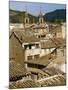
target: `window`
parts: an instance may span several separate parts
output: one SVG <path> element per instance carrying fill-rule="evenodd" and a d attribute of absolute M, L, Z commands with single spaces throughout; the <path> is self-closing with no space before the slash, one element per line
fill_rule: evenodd
<path fill-rule="evenodd" d="M 28 56 L 27 58 L 28 60 L 32 60 L 32 56 Z"/>
<path fill-rule="evenodd" d="M 28 20 L 26 18 L 26 23 L 28 23 Z"/>
<path fill-rule="evenodd" d="M 27 66 L 30 67 L 38 69 L 41 69 L 45 67 L 46 66 L 36 64 L 28 63 Z"/>
<path fill-rule="evenodd" d="M 28 63 L 27 66 L 29 67 L 33 67 L 33 64 Z"/>
<path fill-rule="evenodd" d="M 39 44 L 36 44 L 36 48 L 39 48 Z"/>
<path fill-rule="evenodd" d="M 31 45 L 29 45 L 29 49 L 31 49 Z"/>
<path fill-rule="evenodd" d="M 15 60 L 15 58 L 13 57 L 11 58 L 9 59 L 11 60 Z"/>
<path fill-rule="evenodd" d="M 27 45 L 24 45 L 24 49 L 27 49 Z"/>
<path fill-rule="evenodd" d="M 39 57 L 39 53 L 38 55 L 34 55 L 34 59 L 38 59 Z"/>
<path fill-rule="evenodd" d="M 42 38 L 46 37 L 44 36 L 46 35 L 41 35 Z"/>
<path fill-rule="evenodd" d="M 35 46 L 32 46 L 32 49 L 35 49 Z"/>
<path fill-rule="evenodd" d="M 41 38 L 40 34 L 38 37 L 39 38 Z"/>

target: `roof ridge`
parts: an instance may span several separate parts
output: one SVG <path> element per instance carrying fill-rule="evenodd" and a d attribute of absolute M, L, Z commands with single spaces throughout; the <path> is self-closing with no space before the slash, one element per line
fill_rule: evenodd
<path fill-rule="evenodd" d="M 10 39 L 13 34 L 14 34 L 16 38 L 17 38 L 21 45 L 22 43 L 22 41 L 21 41 L 16 33 L 16 32 L 13 31 L 10 36 Z"/>
<path fill-rule="evenodd" d="M 50 40 L 53 41 L 56 46 L 59 45 L 55 42 L 54 41 L 51 37 Z"/>

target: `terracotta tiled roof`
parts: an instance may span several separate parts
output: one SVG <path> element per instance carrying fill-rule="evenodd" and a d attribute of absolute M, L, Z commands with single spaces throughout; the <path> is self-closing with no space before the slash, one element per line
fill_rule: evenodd
<path fill-rule="evenodd" d="M 15 81 L 22 78 L 22 76 L 26 75 L 27 72 L 25 68 L 23 68 L 21 64 L 16 63 L 16 62 L 12 60 L 10 61 L 9 62 L 9 77 L 10 81 Z"/>
<path fill-rule="evenodd" d="M 55 75 L 46 79 L 42 82 L 40 81 L 42 87 L 47 86 L 61 86 L 66 85 L 66 81 L 64 75 L 58 74 L 60 75 Z"/>
<path fill-rule="evenodd" d="M 49 25 L 49 29 L 50 33 L 54 33 L 61 32 L 61 25 Z"/>
<path fill-rule="evenodd" d="M 33 68 L 29 67 L 28 70 L 30 72 L 31 72 L 43 75 L 46 77 L 49 77 L 48 73 L 46 73 L 41 69 Z"/>
<path fill-rule="evenodd" d="M 60 70 L 55 68 L 55 67 L 51 67 L 49 68 L 45 68 L 41 70 L 43 71 L 49 75 L 50 76 L 56 75 L 58 74 L 62 74 L 64 73 Z"/>
<path fill-rule="evenodd" d="M 61 38 L 50 38 L 50 39 L 44 42 L 41 42 L 41 48 L 45 49 L 50 48 L 56 48 L 65 46 L 65 40 L 64 40 Z"/>
<path fill-rule="evenodd" d="M 26 43 L 39 42 L 39 39 L 34 36 L 28 29 L 28 31 L 20 30 L 21 31 L 17 30 L 13 30 L 12 34 L 9 36 L 12 37 L 10 36 L 14 33 L 17 38 L 18 38 L 21 43 L 24 43 L 22 42 Z"/>
<path fill-rule="evenodd" d="M 30 88 L 39 87 L 39 84 L 32 80 L 26 80 L 22 82 L 19 81 L 17 82 L 10 83 L 9 86 L 10 89 L 23 88 Z"/>
<path fill-rule="evenodd" d="M 48 40 L 44 42 L 41 42 L 41 48 L 44 49 L 55 48 L 57 47 L 55 43 L 51 40 Z"/>
<path fill-rule="evenodd" d="M 22 43 L 22 42 L 20 38 L 18 36 L 14 31 L 10 31 L 9 35 L 9 39 L 11 39 L 12 35 L 14 34 L 14 35 L 20 43 L 21 45 Z"/>

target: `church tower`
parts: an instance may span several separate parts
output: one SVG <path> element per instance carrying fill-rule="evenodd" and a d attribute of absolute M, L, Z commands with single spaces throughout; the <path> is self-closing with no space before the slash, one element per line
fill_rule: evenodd
<path fill-rule="evenodd" d="M 29 24 L 29 17 L 27 11 L 27 10 L 26 8 L 25 15 L 24 22 L 25 24 Z"/>
<path fill-rule="evenodd" d="M 40 9 L 39 20 L 39 24 L 43 24 L 44 23 L 44 19 L 41 11 L 41 7 Z"/>

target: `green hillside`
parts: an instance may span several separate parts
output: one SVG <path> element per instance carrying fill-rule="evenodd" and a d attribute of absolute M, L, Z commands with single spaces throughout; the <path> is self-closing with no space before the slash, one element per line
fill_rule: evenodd
<path fill-rule="evenodd" d="M 57 10 L 56 10 L 52 12 L 46 13 L 44 16 L 44 20 L 48 22 L 61 22 L 61 21 L 65 22 L 66 20 L 66 10 L 64 9 L 59 9 Z M 14 23 L 23 23 L 25 16 L 25 11 L 21 12 L 22 11 L 9 10 L 9 22 Z M 34 16 L 30 14 L 28 14 L 28 15 L 30 19 L 30 23 L 33 23 L 33 19 L 36 24 L 38 21 L 38 17 Z"/>
<path fill-rule="evenodd" d="M 56 10 L 52 12 L 50 12 L 44 15 L 44 19 L 47 21 L 54 22 L 58 22 L 62 21 L 65 22 L 66 20 L 66 10 L 64 9 L 60 9 Z"/>
<path fill-rule="evenodd" d="M 9 13 L 9 22 L 14 23 L 23 23 L 25 16 L 25 11 L 21 12 L 22 11 L 18 11 L 10 10 Z M 30 19 L 30 23 L 32 23 L 34 19 L 34 23 L 35 22 L 39 21 L 36 19 L 38 18 L 30 14 L 28 14 L 28 15 Z"/>

